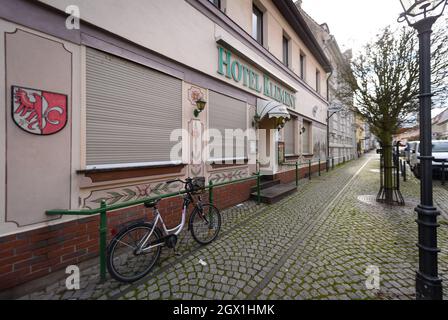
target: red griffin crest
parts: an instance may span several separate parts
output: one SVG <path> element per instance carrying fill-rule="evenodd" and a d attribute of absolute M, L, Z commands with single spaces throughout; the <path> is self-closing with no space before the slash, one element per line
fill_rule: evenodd
<path fill-rule="evenodd" d="M 40 135 L 49 135 L 61 131 L 65 126 L 67 122 L 67 96 L 62 94 L 53 93 L 39 90 L 30 89 L 12 86 L 12 115 L 15 123 L 22 129 L 30 133 Z"/>

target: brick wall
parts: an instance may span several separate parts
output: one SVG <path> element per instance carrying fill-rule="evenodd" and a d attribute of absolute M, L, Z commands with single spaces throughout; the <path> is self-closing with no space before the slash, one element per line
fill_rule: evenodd
<path fill-rule="evenodd" d="M 0 238 L 0 291 L 16 286 L 49 274 L 53 272 L 98 256 L 99 250 L 99 216 L 95 216 L 59 224 Z M 245 201 L 249 199 L 251 186 L 255 185 L 257 181 L 248 181 L 237 184 L 225 186 L 214 189 L 214 204 L 221 210 Z M 147 209 L 143 206 L 139 206 L 108 213 L 108 227 L 109 231 L 108 240 L 110 239 L 112 230 L 118 230 L 123 224 L 147 217 L 152 218 L 152 209 Z M 180 221 L 182 206 L 182 197 L 170 198 L 160 201 L 159 209 L 168 227 L 177 225 Z M 204 201 L 208 201 L 208 195 L 204 194 Z"/>

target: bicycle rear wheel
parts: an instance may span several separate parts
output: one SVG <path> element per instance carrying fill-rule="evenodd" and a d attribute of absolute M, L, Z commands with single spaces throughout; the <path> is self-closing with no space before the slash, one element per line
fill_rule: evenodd
<path fill-rule="evenodd" d="M 199 243 L 204 245 L 209 243 L 216 239 L 220 230 L 221 226 L 221 216 L 219 210 L 214 206 L 210 204 L 204 204 L 200 207 L 196 207 L 192 214 L 190 218 L 189 224 L 189 228 L 194 239 Z"/>
<path fill-rule="evenodd" d="M 136 253 L 138 246 L 151 231 L 154 225 L 147 223 L 141 222 L 132 225 L 122 230 L 113 238 L 108 247 L 107 254 L 107 267 L 110 274 L 113 278 L 121 282 L 133 282 L 143 277 L 150 272 L 160 255 L 161 250 L 161 246 L 154 247 L 149 250 L 139 254 Z M 157 226 L 146 244 L 149 244 L 161 238 L 161 234 Z"/>

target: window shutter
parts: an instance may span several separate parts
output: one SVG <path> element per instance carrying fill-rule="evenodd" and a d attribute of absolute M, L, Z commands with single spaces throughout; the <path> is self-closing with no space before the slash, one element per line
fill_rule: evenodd
<path fill-rule="evenodd" d="M 295 143 L 295 120 L 293 117 L 290 121 L 286 122 L 284 129 L 285 150 L 285 154 L 288 156 L 293 155 L 295 155 L 295 147 L 294 149 Z"/>
<path fill-rule="evenodd" d="M 170 136 L 173 129 L 182 129 L 182 81 L 140 65 L 93 49 L 88 47 L 86 61 L 86 145 L 87 167 L 118 165 L 116 164 L 160 164 L 170 162 L 170 156 L 171 148 L 178 142 L 170 142 Z"/>
<path fill-rule="evenodd" d="M 307 121 L 304 120 L 303 123 L 303 127 L 305 128 L 305 132 L 302 135 L 302 150 L 303 154 L 311 154 L 310 145 L 311 127 L 311 123 Z"/>
<path fill-rule="evenodd" d="M 244 143 L 237 144 L 236 140 L 225 136 L 225 130 L 228 129 L 234 129 L 232 130 L 241 129 L 245 134 L 247 127 L 247 107 L 245 102 L 233 98 L 211 91 L 210 90 L 209 99 L 209 128 L 219 130 L 223 139 L 223 150 L 220 158 L 212 154 L 211 158 L 216 161 L 224 159 L 240 159 L 242 154 L 244 158 L 247 158 L 247 150 L 246 152 L 247 139 L 244 137 Z M 226 154 L 224 150 L 233 150 L 233 154 Z"/>

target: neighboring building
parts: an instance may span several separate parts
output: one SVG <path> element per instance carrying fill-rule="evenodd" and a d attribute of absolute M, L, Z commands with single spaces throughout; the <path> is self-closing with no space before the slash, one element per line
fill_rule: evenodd
<path fill-rule="evenodd" d="M 432 129 L 433 139 L 444 140 L 448 139 L 448 108 L 432 119 Z"/>
<path fill-rule="evenodd" d="M 328 82 L 328 94 L 331 107 L 340 108 L 341 112 L 329 113 L 329 134 L 328 138 L 329 142 L 329 157 L 334 158 L 336 163 L 355 158 L 357 154 L 356 135 L 355 114 L 352 110 L 353 104 L 353 99 L 348 98 L 342 99 L 338 96 L 338 92 L 342 89 L 347 93 L 348 84 L 342 79 L 341 70 L 349 65 L 352 57 L 351 49 L 342 53 L 335 38 L 330 32 L 327 23 L 319 24 L 302 9 L 301 5 L 302 0 L 295 2 L 322 48 L 329 60 L 332 66 L 332 72 Z"/>
<path fill-rule="evenodd" d="M 365 144 L 366 136 L 365 132 L 366 124 L 364 121 L 359 115 L 355 115 L 356 133 L 357 154 L 358 158 L 359 157 L 366 152 Z"/>
<path fill-rule="evenodd" d="M 295 169 L 278 160 L 326 159 L 327 78 L 332 67 L 300 12 L 291 0 L 223 1 L 193 0 L 135 1 L 111 0 L 40 0 L 2 0 L 0 8 L 0 97 L 8 107 L 0 115 L 0 264 L 0 290 L 12 287 L 97 256 L 98 252 L 98 217 L 47 216 L 46 209 L 97 209 L 102 200 L 112 204 L 179 191 L 180 186 L 165 183 L 170 179 L 200 176 L 217 183 L 248 177 L 258 170 L 269 178 L 289 182 L 295 179 Z M 192 149 L 205 153 L 205 143 L 194 140 L 209 128 L 223 134 L 226 129 L 243 130 L 256 129 L 257 136 L 248 142 L 243 154 L 216 154 L 195 158 Z M 215 204 L 222 209 L 248 200 L 252 180 L 222 187 L 215 195 Z M 147 212 L 143 205 L 115 212 L 109 216 L 109 230 L 125 222 L 143 217 Z M 180 196 L 161 201 L 160 209 L 169 225 L 179 221 L 182 202 Z M 80 30 L 65 12 L 68 6 L 78 6 L 81 18 Z M 205 110 L 196 117 L 193 113 L 200 99 L 206 102 Z M 172 132 L 183 128 L 189 136 L 180 142 Z M 292 119 L 279 131 L 287 117 Z M 260 165 L 250 161 L 255 156 Z"/>
<path fill-rule="evenodd" d="M 448 108 L 432 119 L 432 136 L 434 140 L 444 140 L 448 139 Z M 401 141 L 405 142 L 410 141 L 420 141 L 420 132 L 419 125 L 408 128 L 404 128 L 400 129 L 398 134 L 394 135 L 394 141 Z"/>
<path fill-rule="evenodd" d="M 409 141 L 415 141 L 419 140 L 419 126 L 414 126 L 416 127 L 404 128 L 400 129 L 398 134 L 394 135 L 394 136 L 393 140 L 396 141 L 408 142 Z"/>

